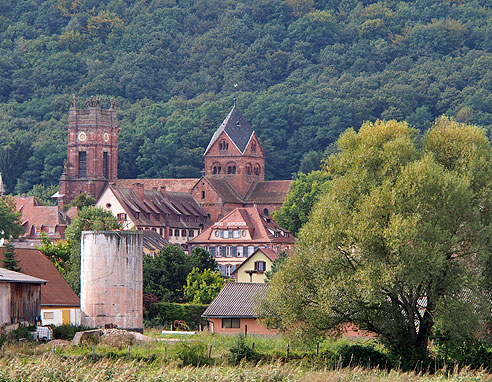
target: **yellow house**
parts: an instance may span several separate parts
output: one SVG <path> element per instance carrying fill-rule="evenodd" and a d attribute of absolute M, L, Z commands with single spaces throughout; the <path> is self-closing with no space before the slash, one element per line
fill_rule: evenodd
<path fill-rule="evenodd" d="M 233 274 L 236 282 L 251 283 L 265 283 L 265 272 L 271 270 L 273 261 L 278 257 L 277 253 L 273 250 L 269 248 L 259 248 L 246 260 L 234 270 Z"/>

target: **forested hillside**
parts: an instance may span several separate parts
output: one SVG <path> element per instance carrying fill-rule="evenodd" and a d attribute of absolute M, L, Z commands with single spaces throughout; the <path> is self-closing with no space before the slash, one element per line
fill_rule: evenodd
<path fill-rule="evenodd" d="M 391 119 L 405 120 L 419 129 L 426 129 L 437 116 L 447 114 L 461 121 L 487 126 L 492 125 L 492 4 L 487 0 L 419 0 L 415 1 L 291 0 L 0 0 L 0 167 L 9 192 L 26 192 L 35 184 L 56 184 L 60 175 L 66 153 L 66 122 L 71 93 L 78 94 L 82 106 L 84 97 L 95 95 L 103 98 L 103 106 L 109 106 L 109 97 L 116 98 L 120 120 L 120 177 L 198 177 L 203 165 L 203 151 L 213 132 L 232 107 L 232 99 L 237 96 L 239 107 L 258 133 L 267 156 L 267 177 L 288 178 L 298 170 L 303 157 L 311 151 L 323 152 L 347 127 L 359 127 L 364 120 Z"/>

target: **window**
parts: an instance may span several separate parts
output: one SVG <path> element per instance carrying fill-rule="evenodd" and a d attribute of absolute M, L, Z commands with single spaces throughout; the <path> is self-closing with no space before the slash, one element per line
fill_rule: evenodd
<path fill-rule="evenodd" d="M 246 167 L 247 176 L 248 175 L 252 175 L 252 168 L 251 164 L 247 164 Z"/>
<path fill-rule="evenodd" d="M 43 319 L 54 319 L 54 312 L 43 312 Z"/>
<path fill-rule="evenodd" d="M 220 257 L 226 257 L 226 246 L 221 246 L 220 248 L 219 246 L 220 252 Z"/>
<path fill-rule="evenodd" d="M 189 237 L 192 238 L 194 237 L 194 230 L 189 230 Z"/>
<path fill-rule="evenodd" d="M 253 254 L 255 249 L 254 246 L 248 246 L 248 257 L 252 255 Z"/>
<path fill-rule="evenodd" d="M 280 236 L 279 231 L 274 231 L 274 237 L 276 237 L 276 238 Z"/>
<path fill-rule="evenodd" d="M 186 237 L 187 235 L 187 231 L 184 229 L 181 231 L 182 237 Z"/>
<path fill-rule="evenodd" d="M 125 213 L 121 213 L 117 214 L 117 218 L 120 222 L 121 221 L 127 220 L 127 214 Z"/>
<path fill-rule="evenodd" d="M 179 222 L 180 221 L 180 217 L 178 214 L 176 217 L 176 221 Z"/>
<path fill-rule="evenodd" d="M 41 227 L 35 226 L 34 227 L 34 234 L 36 235 L 40 235 L 41 231 Z"/>
<path fill-rule="evenodd" d="M 222 318 L 222 328 L 240 328 L 240 319 L 238 318 Z"/>
<path fill-rule="evenodd" d="M 175 235 L 173 236 L 178 237 L 180 236 L 180 230 L 179 229 L 175 229 L 174 231 Z"/>
<path fill-rule="evenodd" d="M 218 174 L 221 174 L 221 166 L 219 166 L 218 169 Z"/>
<path fill-rule="evenodd" d="M 201 195 L 202 193 L 202 200 L 206 199 L 205 198 L 205 191 L 202 191 Z M 195 218 L 196 220 L 198 219 L 196 218 Z"/>
<path fill-rule="evenodd" d="M 50 235 L 54 235 L 55 233 L 55 227 L 48 227 L 48 234 Z"/>
<path fill-rule="evenodd" d="M 225 275 L 227 276 L 231 276 L 231 275 L 234 271 L 235 270 L 235 266 L 230 264 L 227 264 L 225 267 Z"/>
<path fill-rule="evenodd" d="M 103 152 L 103 177 L 107 179 L 109 178 L 109 161 L 108 152 Z"/>
<path fill-rule="evenodd" d="M 243 257 L 244 253 L 244 247 L 240 246 L 238 247 L 237 248 L 237 257 Z"/>
<path fill-rule="evenodd" d="M 266 266 L 266 262 L 264 261 L 256 261 L 255 264 L 255 271 L 257 271 L 259 273 L 264 273 L 265 271 Z"/>
<path fill-rule="evenodd" d="M 226 247 L 226 257 L 232 257 L 231 248 L 232 247 Z"/>
<path fill-rule="evenodd" d="M 233 233 L 233 238 L 240 238 L 240 231 L 238 230 L 234 230 Z"/>
<path fill-rule="evenodd" d="M 266 214 L 268 217 L 269 213 L 269 211 L 266 207 L 263 211 L 265 216 Z"/>
<path fill-rule="evenodd" d="M 169 236 L 172 237 L 173 235 L 173 229 L 169 229 Z"/>
<path fill-rule="evenodd" d="M 86 177 L 87 175 L 87 154 L 85 151 L 81 151 L 79 152 L 78 163 L 78 177 L 81 178 Z"/>
<path fill-rule="evenodd" d="M 242 230 L 242 237 L 246 237 L 246 230 Z"/>
<path fill-rule="evenodd" d="M 260 175 L 261 170 L 259 165 L 257 164 L 256 163 L 254 170 L 254 174 L 256 175 Z"/>
<path fill-rule="evenodd" d="M 214 165 L 212 173 L 215 174 L 217 174 L 217 167 L 215 166 Z"/>
<path fill-rule="evenodd" d="M 215 257 L 216 255 L 216 247 L 212 246 L 210 247 L 209 248 L 209 252 L 212 257 Z"/>
<path fill-rule="evenodd" d="M 162 237 L 163 233 L 163 228 L 159 228 L 159 233 Z"/>
<path fill-rule="evenodd" d="M 256 143 L 254 140 L 251 145 L 251 150 L 252 152 L 256 152 Z"/>
<path fill-rule="evenodd" d="M 219 237 L 219 233 L 220 234 L 218 229 L 217 231 L 216 229 L 215 233 L 215 237 Z"/>
<path fill-rule="evenodd" d="M 188 222 L 189 222 L 190 218 L 189 215 L 186 215 L 185 217 L 185 221 Z"/>
<path fill-rule="evenodd" d="M 228 149 L 228 142 L 224 141 L 221 141 L 219 144 L 219 150 L 223 151 L 227 151 Z"/>

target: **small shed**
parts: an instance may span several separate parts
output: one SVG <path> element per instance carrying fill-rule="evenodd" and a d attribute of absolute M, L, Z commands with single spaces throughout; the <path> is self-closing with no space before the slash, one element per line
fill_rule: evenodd
<path fill-rule="evenodd" d="M 12 324 L 25 322 L 34 325 L 41 321 L 40 313 L 41 311 L 41 285 L 47 281 L 3 268 L 0 268 L 0 326 L 7 324 Z"/>
<path fill-rule="evenodd" d="M 260 302 L 267 292 L 268 284 L 262 283 L 253 283 L 231 282 L 226 284 L 223 288 L 205 311 L 202 316 L 208 319 L 211 333 L 233 334 L 237 334 L 241 333 L 245 334 L 264 335 L 275 335 L 276 333 L 262 325 L 257 320 L 255 310 L 256 304 Z"/>

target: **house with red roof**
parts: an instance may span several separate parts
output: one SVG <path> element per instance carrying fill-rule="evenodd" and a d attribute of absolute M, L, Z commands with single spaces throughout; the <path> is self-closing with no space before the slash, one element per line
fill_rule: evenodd
<path fill-rule="evenodd" d="M 24 237 L 29 240 L 39 240 L 42 232 L 46 234 L 51 239 L 56 240 L 63 239 L 66 227 L 70 224 L 71 220 L 65 212 L 58 206 L 46 206 L 40 205 L 34 196 L 15 196 L 14 199 L 16 210 L 21 213 L 21 223 L 25 230 L 25 234 Z"/>
<path fill-rule="evenodd" d="M 43 325 L 77 324 L 80 325 L 80 300 L 79 298 L 53 264 L 43 253 L 36 249 L 20 248 L 16 248 L 15 252 L 22 274 L 45 280 L 46 284 L 41 287 L 41 297 L 40 301 L 41 319 Z M 5 248 L 0 248 L 0 264 L 4 258 Z"/>
<path fill-rule="evenodd" d="M 260 213 L 256 207 L 248 207 L 246 208 L 237 208 L 212 225 L 190 242 L 193 247 L 201 247 L 207 250 L 216 260 L 222 273 L 230 277 L 236 269 L 258 249 L 268 249 L 277 254 L 283 250 L 289 250 L 296 240 L 290 232 L 282 228 L 268 215 Z"/>

